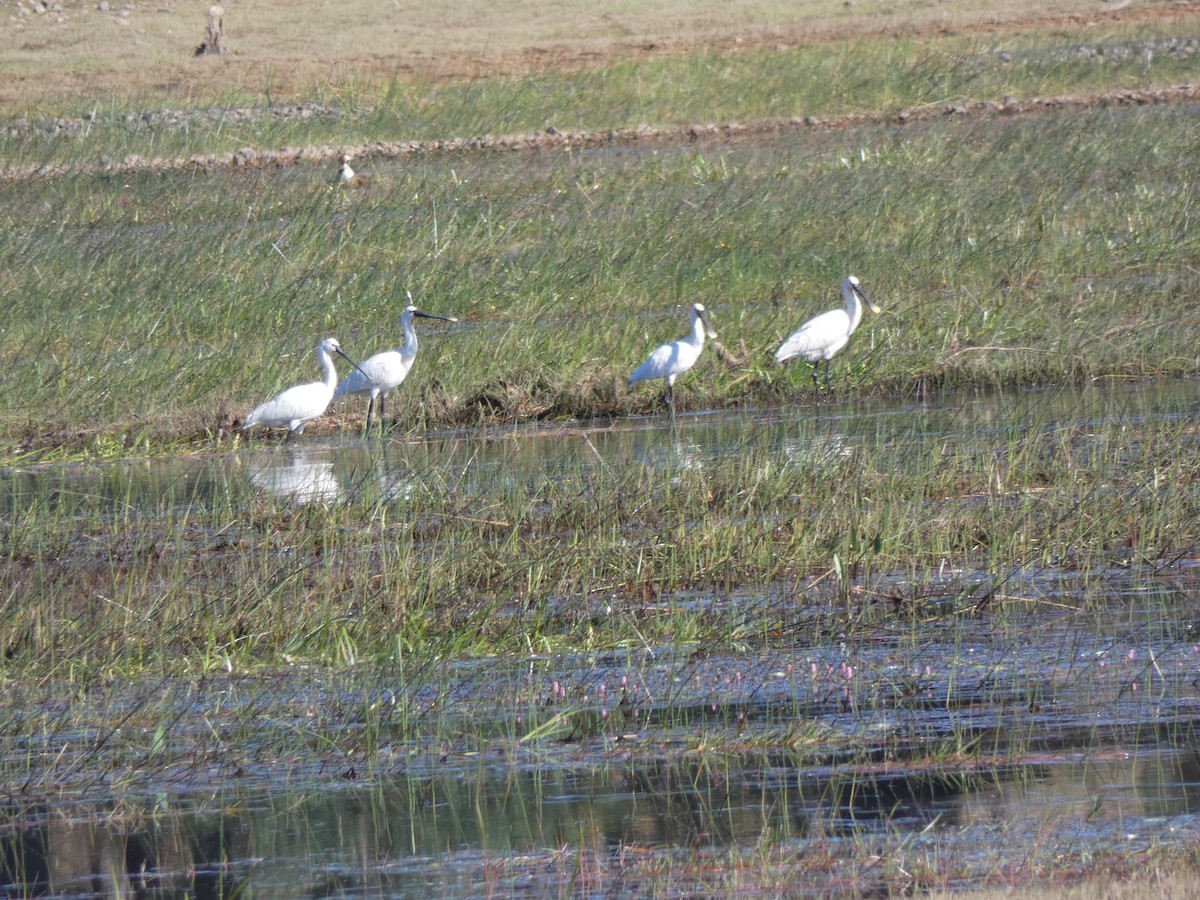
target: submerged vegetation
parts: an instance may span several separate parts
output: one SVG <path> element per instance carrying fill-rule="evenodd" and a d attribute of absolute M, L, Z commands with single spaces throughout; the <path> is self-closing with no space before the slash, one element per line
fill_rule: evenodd
<path fill-rule="evenodd" d="M 95 794 L 99 766 L 122 828 L 134 828 L 165 780 L 184 797 L 220 788 L 231 848 L 273 822 L 237 811 L 277 785 L 364 785 L 376 821 L 402 823 L 428 853 L 465 840 L 490 846 L 503 883 L 528 877 L 529 851 L 561 842 L 557 796 L 586 779 L 608 804 L 649 804 L 666 835 L 581 807 L 584 832 L 564 838 L 601 883 L 688 883 L 717 858 L 729 889 L 802 881 L 821 891 L 834 879 L 909 885 L 916 860 L 926 887 L 1015 876 L 1004 853 L 962 833 L 960 852 L 934 850 L 974 820 L 959 805 L 1049 780 L 1071 796 L 1067 809 L 1090 822 L 1083 846 L 1135 827 L 1165 859 L 1184 866 L 1198 839 L 1186 822 L 1157 837 L 1143 806 L 1113 799 L 1102 809 L 1067 772 L 1137 783 L 1145 773 L 1099 766 L 1111 752 L 1161 760 L 1161 792 L 1190 777 L 1191 759 L 1171 760 L 1194 743 L 1196 493 L 1190 381 L 1173 388 L 1040 390 L 927 404 L 838 404 L 780 418 L 681 416 L 674 426 L 494 428 L 402 441 L 349 441 L 180 458 L 10 470 L 4 483 L 3 674 L 20 699 L 5 710 L 6 771 L 26 786 L 9 808 L 14 821 L 42 820 Z M 1018 873 L 1070 876 L 1084 856 L 1049 840 Z M 469 827 L 423 812 L 434 797 L 478 810 Z M 630 849 L 620 864 L 590 849 L 615 840 Z M 909 831 L 937 827 L 937 844 L 907 847 Z M 799 850 L 820 834 L 828 844 L 821 866 Z M 510 803 L 538 812 L 513 833 Z M 452 864 L 456 876 L 476 878 L 470 855 Z M 661 840 L 693 855 L 649 854 Z M 891 861 L 881 872 L 863 861 L 880 852 Z M 764 870 L 747 855 L 774 847 Z M 234 865 L 230 879 L 256 879 Z"/>
<path fill-rule="evenodd" d="M 1170 84 L 1186 77 L 1191 42 L 1151 24 L 1030 35 L 841 43 L 695 56 L 510 80 L 355 86 L 310 102 L 338 115 L 276 118 L 267 110 L 206 131 L 207 106 L 133 124 L 115 107 L 85 131 L 8 128 L 0 158 L 74 168 L 73 174 L 15 178 L 0 194 L 0 353 L 7 362 L 0 396 L 0 669 L 11 701 L 0 708 L 0 770 L 10 786 L 6 839 L 102 797 L 103 815 L 150 834 L 170 796 L 210 796 L 232 821 L 282 784 L 368 785 L 368 818 L 401 815 L 413 856 L 472 845 L 471 886 L 539 884 L 564 895 L 599 888 L 729 892 L 804 882 L 819 890 L 914 890 L 1085 873 L 1115 830 L 1154 816 L 1091 792 L 1069 804 L 1086 833 L 1065 848 L 1040 831 L 1019 865 L 978 836 L 969 859 L 949 846 L 976 822 L 958 799 L 1115 753 L 1151 754 L 1183 784 L 1193 764 L 1200 500 L 1191 380 L 1200 371 L 1195 112 L 1184 105 L 1086 101 L 1087 93 Z M 366 403 L 341 402 L 286 448 L 238 432 L 254 403 L 311 376 L 313 342 L 332 334 L 355 360 L 396 345 L 409 293 L 421 309 L 460 320 L 425 325 L 414 369 L 391 396 L 386 436 L 360 437 Z M 590 146 L 468 147 L 355 157 L 366 186 L 337 189 L 332 165 L 157 166 L 148 161 L 195 152 L 565 129 L 618 129 L 732 119 L 764 119 L 761 129 L 699 129 L 690 141 L 614 139 Z M 782 336 L 838 301 L 838 283 L 853 272 L 878 304 L 838 359 L 832 391 L 815 391 L 806 366 L 773 365 Z M 654 345 L 679 336 L 689 304 L 703 303 L 720 338 L 675 386 L 676 418 L 661 415 L 658 391 L 626 389 L 629 373 Z M 539 807 L 553 781 L 587 781 L 650 799 L 664 834 L 590 818 L 573 834 Z M 495 859 L 481 825 L 422 839 L 417 825 L 446 795 L 479 809 L 537 807 Z M 1200 840 L 1187 821 L 1105 864 L 1157 858 L 1188 869 Z M 1019 108 L 1019 101 L 1069 90 L 1076 102 Z"/>
<path fill-rule="evenodd" d="M 1003 413 L 990 401 L 986 426 L 937 425 L 916 407 L 894 416 L 867 410 L 723 428 L 719 454 L 703 449 L 708 433 L 702 421 L 647 431 L 486 433 L 374 448 L 361 444 L 238 454 L 218 466 L 205 456 L 177 466 L 110 464 L 87 475 L 9 472 L 4 499 L 5 668 L 76 682 L 100 665 L 136 672 L 254 669 L 286 658 L 378 662 L 672 645 L 769 646 L 779 639 L 817 644 L 827 628 L 874 627 L 897 616 L 908 627 L 989 608 L 1002 617 L 1012 596 L 1022 617 L 1038 600 L 1017 587 L 1042 570 L 1070 572 L 1085 609 L 1114 577 L 1146 584 L 1178 574 L 1200 540 L 1194 433 L 1188 420 L 1160 412 L 1130 423 L 1123 392 L 1098 391 L 1056 416 L 1052 395 L 1036 392 Z M 556 449 L 527 469 L 522 441 L 552 443 Z"/>

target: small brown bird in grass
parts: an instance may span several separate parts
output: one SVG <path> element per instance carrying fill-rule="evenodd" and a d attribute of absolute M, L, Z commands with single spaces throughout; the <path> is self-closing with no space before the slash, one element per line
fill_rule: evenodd
<path fill-rule="evenodd" d="M 352 158 L 349 154 L 342 154 L 339 159 L 341 164 L 337 176 L 337 183 L 339 187 L 354 188 L 359 188 L 364 187 L 370 182 L 367 177 L 357 173 L 354 170 L 350 165 Z"/>

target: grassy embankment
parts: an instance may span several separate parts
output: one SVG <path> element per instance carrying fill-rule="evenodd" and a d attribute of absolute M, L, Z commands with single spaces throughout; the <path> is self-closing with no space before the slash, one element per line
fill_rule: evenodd
<path fill-rule="evenodd" d="M 705 302 L 733 358 L 711 355 L 680 385 L 683 409 L 811 398 L 804 374 L 777 370 L 769 358 L 779 339 L 809 314 L 837 303 L 836 284 L 854 271 L 886 312 L 868 319 L 838 369 L 854 393 L 907 392 L 919 385 L 993 385 L 1195 373 L 1193 128 L 1188 113 L 1169 107 L 1103 107 L 1013 116 L 783 131 L 760 140 L 538 154 L 470 152 L 362 162 L 372 186 L 350 194 L 325 189 L 332 169 L 310 167 L 79 175 L 11 184 L 0 200 L 7 226 L 0 240 L 0 294 L 10 312 L 0 348 L 12 364 L 0 396 L 0 434 L 11 460 L 26 451 L 158 452 L 179 442 L 208 444 L 262 398 L 313 373 L 312 344 L 331 333 L 360 358 L 395 343 L 406 289 L 425 307 L 463 319 L 449 334 L 430 329 L 422 358 L 396 404 L 402 428 L 646 412 L 659 399 L 651 390 L 624 391 L 624 378 L 654 343 L 683 334 L 687 320 L 676 304 Z M 186 128 L 126 126 L 118 109 L 70 139 L 31 136 L 0 141 L 0 157 L 71 165 L 106 158 L 159 158 L 243 147 L 362 144 L 373 140 L 635 126 L 856 112 L 882 116 L 970 99 L 1021 98 L 1179 82 L 1187 76 L 1190 57 L 1139 53 L 1111 64 L 1070 52 L 1079 41 L 1125 43 L 1130 34 L 1079 34 L 926 44 L 886 41 L 674 59 L 559 76 L 339 92 L 335 115 L 302 122 L 260 116 L 241 126 L 193 122 Z"/>

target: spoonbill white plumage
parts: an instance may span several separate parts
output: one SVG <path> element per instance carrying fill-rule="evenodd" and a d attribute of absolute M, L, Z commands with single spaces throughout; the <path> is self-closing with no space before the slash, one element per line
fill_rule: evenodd
<path fill-rule="evenodd" d="M 844 309 L 830 310 L 811 319 L 789 336 L 780 347 L 775 356 L 776 361 L 781 364 L 790 359 L 800 357 L 811 363 L 814 385 L 819 386 L 817 370 L 820 360 L 825 361 L 825 383 L 828 388 L 830 376 L 830 359 L 846 346 L 851 335 L 858 326 L 863 316 L 863 302 L 878 314 L 881 309 L 865 295 L 857 278 L 851 274 L 842 283 L 841 290 L 846 303 Z"/>
<path fill-rule="evenodd" d="M 710 324 L 703 304 L 697 303 L 691 307 L 690 314 L 692 332 L 690 336 L 660 346 L 634 371 L 629 380 L 629 387 L 640 381 L 662 378 L 666 381 L 666 399 L 669 408 L 673 414 L 673 385 L 676 377 L 690 369 L 696 362 L 703 348 L 706 332 L 709 338 L 717 339 L 717 334 Z"/>
<path fill-rule="evenodd" d="M 335 338 L 329 337 L 319 342 L 316 349 L 317 358 L 324 371 L 324 380 L 291 387 L 254 409 L 245 419 L 242 426 L 243 430 L 249 430 L 256 426 L 267 427 L 288 427 L 289 436 L 302 434 L 307 423 L 323 414 L 332 399 L 337 382 L 337 374 L 332 357 L 336 352 L 357 368 L 357 364 L 341 350 L 339 343 Z"/>
<path fill-rule="evenodd" d="M 369 394 L 366 427 L 370 425 L 371 414 L 377 397 L 379 402 L 379 418 L 381 427 L 385 416 L 384 405 L 386 394 L 404 381 L 415 359 L 418 349 L 418 340 L 413 318 L 435 319 L 455 323 L 457 318 L 429 314 L 421 311 L 411 304 L 403 312 L 401 319 L 404 342 L 400 348 L 379 353 L 368 358 L 342 381 L 333 395 L 335 399 L 354 394 Z"/>

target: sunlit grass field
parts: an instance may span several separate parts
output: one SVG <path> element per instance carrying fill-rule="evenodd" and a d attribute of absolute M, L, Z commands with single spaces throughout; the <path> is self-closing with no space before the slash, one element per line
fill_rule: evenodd
<path fill-rule="evenodd" d="M 778 368 L 771 357 L 781 338 L 812 314 L 841 303 L 836 286 L 853 272 L 884 311 L 868 317 L 835 365 L 834 400 L 1193 375 L 1197 372 L 1195 118 L 1187 106 L 1108 103 L 900 121 L 895 112 L 937 103 L 1174 82 L 1187 60 L 1152 26 L 980 39 L 886 40 L 630 63 L 570 74 L 346 91 L 342 120 L 279 124 L 264 112 L 231 138 L 240 147 L 260 123 L 259 146 L 367 140 L 386 124 L 417 137 L 527 130 L 570 108 L 577 126 L 677 123 L 712 116 L 867 113 L 840 128 L 798 123 L 740 136 L 521 151 L 455 150 L 359 159 L 365 189 L 335 189 L 330 164 L 104 172 L 17 179 L 0 196 L 0 294 L 7 306 L 0 351 L 10 363 L 0 386 L 0 445 L 10 463 L 157 456 L 246 446 L 237 426 L 251 407 L 287 385 L 316 378 L 313 344 L 333 334 L 356 359 L 399 344 L 398 316 L 409 300 L 459 323 L 426 325 L 415 369 L 391 400 L 395 437 L 435 430 L 600 422 L 661 409 L 660 387 L 624 383 L 652 346 L 685 333 L 687 305 L 704 303 L 721 337 L 676 388 L 679 410 L 821 408 L 804 363 Z M 602 486 L 589 473 L 545 502 L 549 517 L 529 520 L 523 490 L 488 513 L 459 509 L 430 539 L 463 549 L 428 568 L 389 554 L 361 571 L 400 568 L 382 580 L 432 604 L 417 617 L 402 603 L 396 627 L 432 627 L 444 596 L 570 596 L 596 583 L 620 588 L 650 565 L 650 582 L 774 585 L 866 551 L 882 570 L 918 569 L 963 554 L 963 566 L 1003 573 L 1036 555 L 1045 565 L 1078 554 L 1100 561 L 1136 533 L 1143 545 L 1184 548 L 1194 541 L 1188 428 L 1093 455 L 1084 494 L 1070 432 L 1027 443 L 1016 420 L 1005 461 L 902 443 L 878 447 L 852 479 L 815 478 L 755 457 L 706 475 L 703 486 L 666 493 L 640 468 L 608 470 Z M 40 150 L 82 167 L 114 152 L 148 158 L 216 147 L 227 138 L 167 126 L 144 129 L 102 117 L 90 131 L 52 141 L 35 131 L 0 144 L 11 159 Z M 37 504 L 11 512 L 8 535 L 12 560 L 63 555 L 81 521 Z M 636 497 L 629 525 L 694 521 L 656 573 L 643 545 L 601 535 L 622 497 Z M 264 523 L 326 544 L 329 529 L 351 528 L 365 510 L 355 507 L 265 514 Z M 181 559 L 146 626 L 202 621 L 173 600 L 196 577 Z M 928 501 L 1034 489 L 1025 503 L 941 508 L 938 528 L 927 528 Z M 304 435 L 360 431 L 363 403 L 341 403 Z M 120 576 L 121 608 L 142 609 L 162 560 L 137 577 Z M 803 526 L 745 527 L 780 505 L 820 512 Z M 227 567 L 231 584 L 265 584 L 253 554 Z M 1123 510 L 1102 514 L 1120 495 L 1152 506 L 1134 527 Z M 62 652 L 40 604 L 32 604 L 43 651 Z M 563 532 L 575 534 L 599 556 L 552 553 Z M 242 520 L 241 501 L 211 511 L 217 533 Z M 57 596 L 78 574 L 69 567 L 39 590 Z M 1150 477 L 1172 489 L 1143 499 L 1134 488 Z M 430 519 L 458 503 L 453 492 L 430 500 Z M 477 527 L 475 515 L 506 524 L 499 535 Z M 318 609 L 337 594 L 317 579 Z M 119 641 L 139 659 L 130 622 Z M 158 519 L 140 541 L 157 544 Z M 779 105 L 803 93 L 803 107 Z"/>
<path fill-rule="evenodd" d="M 708 306 L 726 354 L 709 352 L 679 386 L 681 409 L 813 400 L 806 365 L 780 370 L 771 358 L 781 339 L 810 315 L 839 304 L 838 284 L 855 273 L 884 313 L 868 317 L 835 367 L 842 390 L 862 395 L 961 385 L 1003 385 L 1188 374 L 1196 372 L 1194 122 L 1188 110 L 1167 106 L 940 121 L 912 128 L 871 124 L 830 133 L 796 128 L 753 140 L 522 154 L 477 152 L 358 163 L 373 179 L 365 191 L 332 191 L 329 167 L 64 177 L 10 186 L 1 199 L 10 225 L 0 236 L 0 291 L 9 310 L 0 350 L 12 362 L 0 390 L 0 437 L 10 459 L 30 450 L 80 452 L 117 443 L 152 450 L 224 440 L 249 408 L 286 385 L 315 378 L 314 343 L 332 334 L 358 359 L 400 343 L 398 320 L 409 295 L 427 311 L 459 317 L 458 327 L 428 326 L 416 367 L 392 404 L 402 429 L 536 418 L 569 419 L 652 411 L 661 391 L 644 386 L 627 392 L 623 382 L 654 345 L 686 333 L 686 305 Z M 328 426 L 355 425 L 362 411 L 351 403 Z"/>
<path fill-rule="evenodd" d="M 307 122 L 256 109 L 238 125 L 211 127 L 208 103 L 178 110 L 210 123 L 202 129 L 126 118 L 122 100 L 80 130 L 53 138 L 36 126 L 0 140 L 4 158 L 80 167 L 74 174 L 14 179 L 0 195 L 0 295 L 8 312 L 1 330 L 0 447 L 10 464 L 170 455 L 245 447 L 238 425 L 250 408 L 285 386 L 316 377 L 313 344 L 331 334 L 357 359 L 399 343 L 398 317 L 409 296 L 427 311 L 459 318 L 457 325 L 425 324 L 418 363 L 392 400 L 395 437 L 433 430 L 599 422 L 660 410 L 659 387 L 624 383 L 652 346 L 685 333 L 687 305 L 705 303 L 721 338 L 676 388 L 679 410 L 821 408 L 804 364 L 778 368 L 771 357 L 781 338 L 812 314 L 839 304 L 837 285 L 852 272 L 879 305 L 835 363 L 834 397 L 928 398 L 941 392 L 1195 375 L 1197 368 L 1196 118 L 1186 105 L 1101 102 L 1004 112 L 1008 99 L 1172 84 L 1187 76 L 1190 57 L 1160 24 L 1103 27 L 923 40 L 881 38 L 678 57 L 511 78 L 371 85 L 333 82 L 307 99 L 332 113 Z M 348 557 L 359 575 L 325 568 L 298 603 L 322 620 L 339 593 L 321 579 L 404 590 L 426 607 L 397 606 L 397 629 L 447 625 L 477 597 L 560 597 L 636 583 L 775 585 L 867 553 L 881 570 L 918 570 L 950 557 L 1002 579 L 1023 560 L 1104 559 L 1131 541 L 1179 550 L 1195 542 L 1188 426 L 1087 457 L 1084 493 L 1070 431 L 1027 442 L 1017 421 L 1002 460 L 905 443 L 875 447 L 852 479 L 813 478 L 752 456 L 708 474 L 696 490 L 666 490 L 638 466 L 568 477 L 532 520 L 523 489 L 486 514 L 458 508 L 454 491 L 429 499 L 435 534 L 413 536 L 412 554 Z M 428 149 L 408 156 L 366 155 L 355 164 L 371 179 L 365 189 L 335 189 L 328 163 L 161 169 L 127 163 L 237 147 L 358 145 L 384 137 L 518 133 L 529 129 L 658 126 L 745 118 L 776 123 L 747 135 L 517 151 Z M 123 624 L 101 653 L 168 659 L 160 628 L 201 628 L 183 643 L 200 648 L 216 636 L 183 598 L 206 559 L 155 557 L 139 575 L 110 567 L 101 593 L 136 611 L 154 597 L 164 614 Z M 229 501 L 204 526 L 219 533 L 245 519 L 322 547 L 377 506 L 265 511 Z M 72 534 L 97 523 L 39 503 L 11 510 L 6 527 L 11 561 L 71 557 Z M 629 527 L 687 527 L 662 558 L 605 530 L 624 498 L 634 498 Z M 28 603 L 32 659 L 71 658 L 53 604 Z M 277 653 L 292 639 L 272 627 L 279 609 L 269 602 L 246 661 Z M 66 598 L 80 575 L 71 565 L 34 588 L 18 565 L 14 591 Z M 222 563 L 229 585 L 277 584 L 252 553 Z M 308 431 L 359 433 L 363 404 L 343 403 Z M 1001 495 L 1015 489 L 1023 502 L 939 506 L 937 528 L 927 528 L 930 500 Z M 898 113 L 992 99 L 994 112 L 902 118 Z M 780 505 L 816 511 L 811 522 L 746 527 Z M 163 540 L 157 518 L 142 537 L 136 523 L 111 527 L 140 548 Z M 424 567 L 415 548 L 432 539 L 463 551 Z M 478 647 L 515 649 L 535 635 L 484 632 Z M 577 556 L 554 551 L 565 532 L 591 548 Z M 1145 498 L 1135 488 L 1148 479 L 1170 488 Z M 1134 525 L 1119 504 L 1150 504 Z M 504 526 L 479 529 L 476 515 Z"/>
<path fill-rule="evenodd" d="M 884 38 L 629 61 L 567 73 L 438 82 L 328 83 L 302 100 L 314 115 L 282 115 L 271 107 L 189 104 L 147 121 L 122 97 L 55 135 L 32 117 L 0 139 L 0 155 L 15 172 L 32 163 L 75 174 L 17 177 L 0 196 L 0 294 L 9 312 L 0 351 L 12 364 L 0 389 L 0 444 L 6 455 L 141 446 L 140 452 L 222 439 L 255 403 L 288 384 L 313 377 L 312 347 L 330 333 L 359 358 L 399 343 L 398 317 L 409 296 L 431 311 L 460 317 L 460 327 L 434 330 L 394 407 L 403 429 L 498 420 L 587 418 L 653 410 L 659 397 L 646 388 L 626 393 L 623 380 L 652 346 L 685 333 L 687 304 L 705 303 L 729 353 L 709 355 L 680 386 L 684 409 L 811 399 L 803 372 L 776 369 L 770 358 L 780 339 L 813 313 L 840 303 L 836 285 L 855 273 L 885 312 L 867 320 L 837 367 L 843 384 L 856 393 L 1195 373 L 1195 128 L 1186 106 L 1086 103 L 1011 114 L 942 115 L 956 104 L 1094 94 L 1186 82 L 1194 59 L 1176 25 L 1114 23 L 1106 27 L 923 40 Z M 622 141 L 539 151 L 436 150 L 436 139 L 686 124 L 769 121 L 773 127 L 735 140 Z M 245 149 L 365 147 L 408 139 L 425 142 L 417 155 L 369 155 L 355 162 L 371 183 L 364 191 L 332 191 L 332 150 L 293 165 L 155 168 L 152 161 Z"/>
<path fill-rule="evenodd" d="M 1189 11 L 1165 0 L 1149 0 L 1115 11 L 1087 0 L 1066 0 L 1049 9 L 1030 0 L 944 4 L 859 0 L 853 4 L 767 0 L 739 0 L 699 7 L 684 0 L 656 0 L 652 3 L 562 3 L 549 10 L 536 0 L 517 0 L 500 5 L 480 0 L 463 0 L 452 7 L 363 0 L 350 9 L 318 0 L 269 0 L 251 5 L 222 4 L 228 55 L 194 57 L 205 30 L 210 4 L 195 6 L 168 0 L 149 6 L 64 0 L 46 13 L 20 13 L 17 0 L 4 0 L 0 68 L 11 76 L 0 83 L 0 108 L 10 113 L 57 114 L 102 111 L 111 104 L 144 111 L 165 103 L 173 107 L 244 97 L 257 104 L 271 98 L 287 102 L 316 93 L 339 97 L 355 84 L 426 83 L 431 80 L 597 68 L 598 63 L 703 55 L 706 48 L 788 48 L 849 40 L 849 52 L 860 60 L 873 54 L 854 50 L 854 40 L 973 33 L 1089 31 L 1099 26 L 1160 23 L 1169 32 Z"/>
<path fill-rule="evenodd" d="M 374 776 L 442 754 L 467 769 L 489 741 L 520 761 L 561 760 L 586 740 L 597 766 L 628 728 L 637 755 L 694 755 L 717 767 L 910 761 L 964 778 L 1060 739 L 1048 722 L 1062 710 L 1116 723 L 1095 742 L 1157 747 L 1147 722 L 1172 710 L 1160 741 L 1187 746 L 1193 592 L 1187 579 L 1200 537 L 1194 424 L 1186 402 L 1141 418 L 1109 399 L 1113 384 L 1194 377 L 1199 370 L 1197 127 L 1193 105 L 1118 98 L 1191 80 L 1200 26 L 1109 18 L 1032 30 L 881 36 L 731 46 L 488 77 L 329 77 L 277 99 L 258 82 L 213 92 L 107 93 L 95 103 L 31 101 L 0 132 L 0 360 L 0 539 L 0 672 L 21 700 L 0 708 L 0 736 L 82 735 L 68 750 L 17 749 L 1 763 L 5 776 L 40 796 L 87 794 L 101 765 L 116 788 L 220 766 L 311 774 L 310 758 Z M 314 344 L 332 334 L 356 360 L 395 346 L 408 298 L 457 324 L 423 322 L 416 366 L 390 399 L 387 437 L 360 439 L 365 402 L 339 404 L 278 457 L 303 465 L 306 448 L 335 446 L 336 499 L 310 504 L 260 490 L 247 473 L 279 438 L 239 432 L 244 414 L 283 387 L 317 377 Z M 815 391 L 806 365 L 775 366 L 774 349 L 804 319 L 841 303 L 837 285 L 852 272 L 877 304 L 834 365 L 833 391 Z M 629 374 L 656 344 L 684 335 L 691 303 L 706 305 L 720 338 L 676 386 L 677 424 L 661 416 L 660 385 L 625 386 Z M 531 476 L 473 470 L 480 446 L 542 439 L 554 431 L 578 448 Z M 922 419 L 922 401 L 1001 394 L 988 422 L 958 429 Z M 690 464 L 688 436 L 715 409 L 743 413 L 720 451 Z M 586 144 L 501 149 L 457 143 L 550 130 L 605 135 Z M 615 673 L 656 690 L 654 698 L 604 707 L 587 685 Z M 601 452 L 596 428 L 645 428 L 639 453 Z M 992 724 L 927 724 L 935 707 L 985 706 Z M 333 156 L 357 147 L 364 188 L 335 188 Z M 653 139 L 629 131 L 713 123 L 715 132 Z M 185 156 L 247 151 L 243 165 L 187 164 Z M 689 687 L 705 666 L 728 678 L 710 696 Z M 735 847 L 724 875 L 754 872 L 754 851 Z M 1154 645 L 1148 663 L 1102 642 Z M 868 400 L 913 409 L 886 422 Z M 764 441 L 765 423 L 782 423 L 787 440 Z M 910 731 L 873 729 L 892 714 Z M 723 137 L 723 122 L 760 125 Z M 923 884 L 950 883 L 952 863 Z"/>

